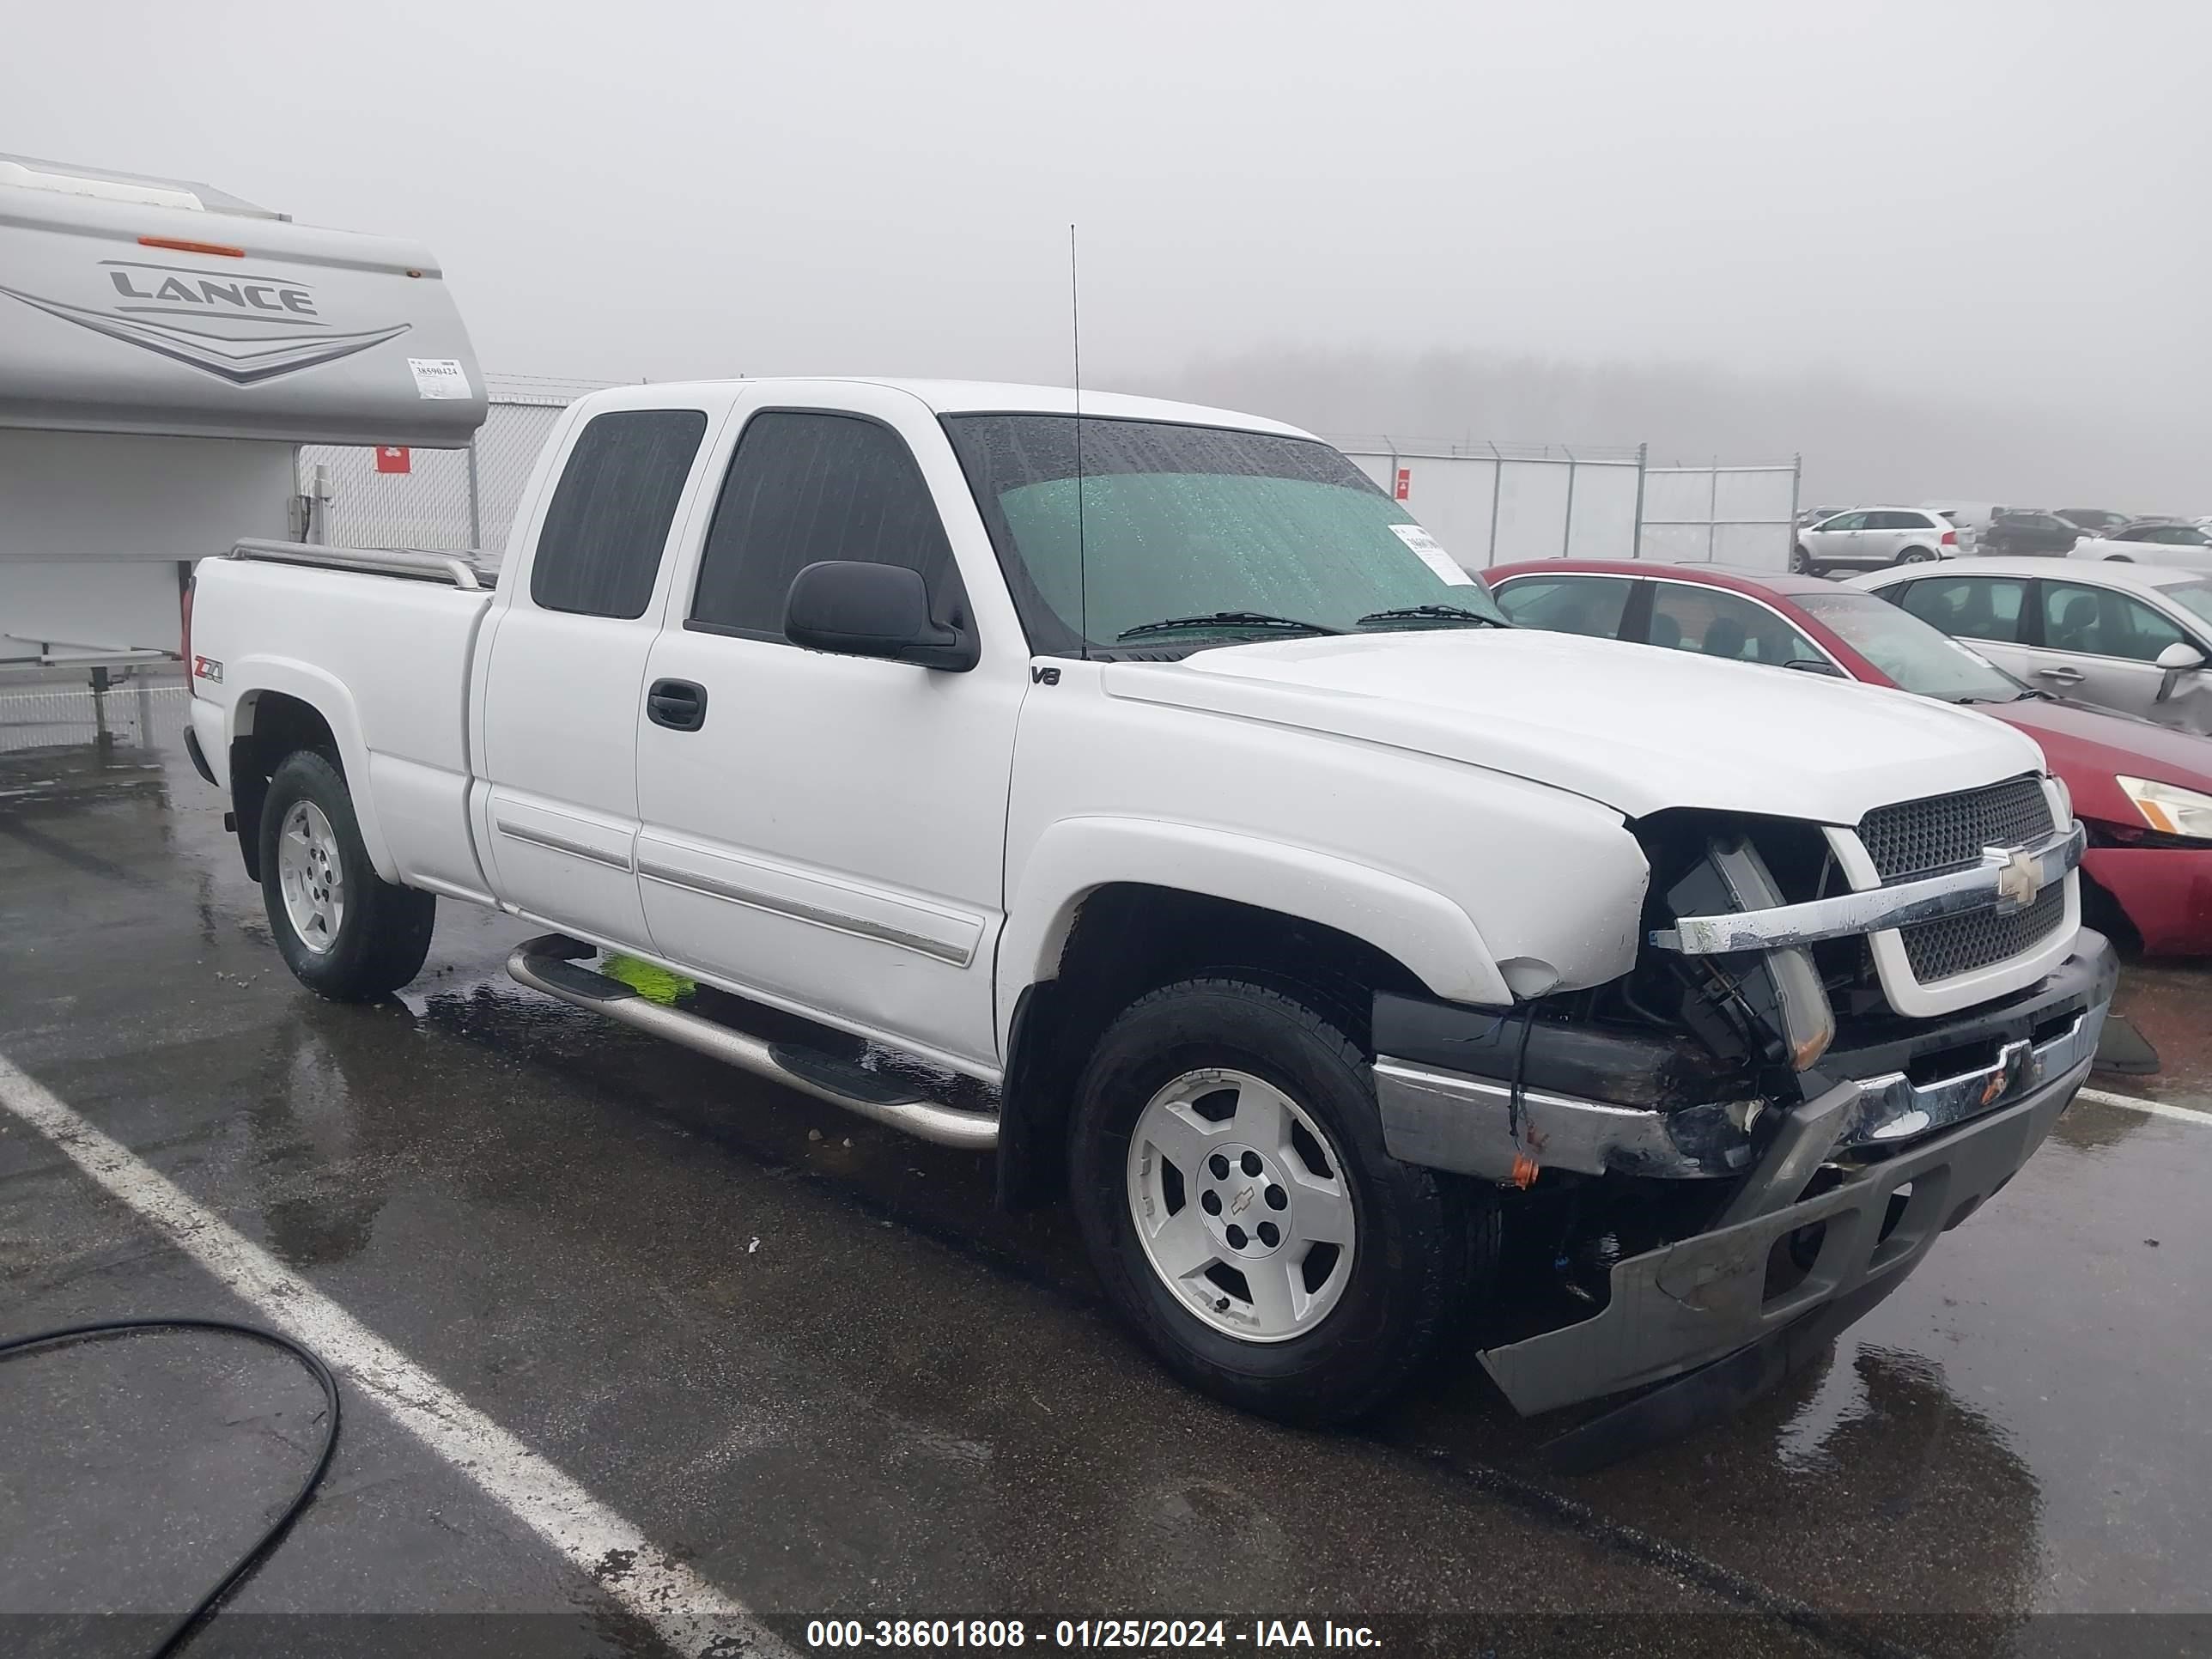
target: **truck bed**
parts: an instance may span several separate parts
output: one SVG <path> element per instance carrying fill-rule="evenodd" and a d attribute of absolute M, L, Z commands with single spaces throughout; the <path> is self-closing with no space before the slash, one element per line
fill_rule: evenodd
<path fill-rule="evenodd" d="M 327 717 L 349 780 L 367 848 L 383 877 L 478 896 L 488 891 L 466 819 L 474 704 L 470 679 L 477 636 L 491 599 L 490 580 L 455 556 L 246 542 L 230 557 L 204 562 L 198 569 L 192 636 L 195 724 L 212 765 L 226 767 L 222 734 L 251 728 L 251 708 L 227 726 L 222 717 L 246 685 L 254 698 L 288 693 L 310 703 Z"/>

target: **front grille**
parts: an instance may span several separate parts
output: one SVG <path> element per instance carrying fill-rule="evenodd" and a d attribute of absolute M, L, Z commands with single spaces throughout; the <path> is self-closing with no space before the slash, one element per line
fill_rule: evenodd
<path fill-rule="evenodd" d="M 1984 788 L 1923 799 L 1880 808 L 1864 815 L 1857 833 L 1882 880 L 1888 883 L 1976 862 L 1986 847 L 2013 848 L 2039 844 L 2049 837 L 2055 827 L 2040 780 L 2031 775 Z M 1924 925 L 1930 929 L 1954 926 L 1948 921 Z M 2033 907 L 2010 920 L 2036 914 Z"/>
<path fill-rule="evenodd" d="M 2026 908 L 2003 915 L 1991 908 L 1908 926 L 1899 931 L 1915 979 L 1926 985 L 1997 963 L 2031 950 L 2062 924 L 2066 907 L 2066 884 L 2054 881 Z"/>

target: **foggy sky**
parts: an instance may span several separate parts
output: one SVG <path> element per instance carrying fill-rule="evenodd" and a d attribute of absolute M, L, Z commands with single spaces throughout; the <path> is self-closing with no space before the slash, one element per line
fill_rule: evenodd
<path fill-rule="evenodd" d="M 436 250 L 489 369 L 610 380 L 794 372 L 916 373 L 1061 381 L 1068 377 L 1066 224 L 1081 223 L 1085 378 L 1130 390 L 1193 390 L 1323 423 L 1299 364 L 1326 365 L 1358 430 L 1426 425 L 1501 439 L 1803 452 L 1820 492 L 2034 497 L 2051 489 L 2211 512 L 2212 6 L 2171 0 L 1775 3 L 694 3 L 384 0 L 350 7 L 13 1 L 0 69 L 0 149 L 203 180 L 309 222 L 416 236 Z"/>

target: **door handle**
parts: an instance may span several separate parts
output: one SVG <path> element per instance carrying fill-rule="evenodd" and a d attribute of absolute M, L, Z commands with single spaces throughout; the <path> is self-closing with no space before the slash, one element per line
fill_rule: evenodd
<path fill-rule="evenodd" d="M 2079 671 L 2069 667 L 2060 666 L 2034 670 L 2037 677 L 2065 684 L 2077 684 L 2082 682 L 2086 677 Z"/>
<path fill-rule="evenodd" d="M 647 699 L 647 713 L 652 722 L 672 730 L 685 732 L 697 731 L 703 726 L 708 696 L 704 687 L 690 681 L 663 678 L 652 683 Z"/>

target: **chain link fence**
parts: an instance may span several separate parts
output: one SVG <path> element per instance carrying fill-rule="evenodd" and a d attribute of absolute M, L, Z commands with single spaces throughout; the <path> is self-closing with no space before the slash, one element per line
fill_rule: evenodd
<path fill-rule="evenodd" d="M 1800 465 L 1795 459 L 1786 464 L 1646 466 L 1644 475 L 1644 507 L 1636 556 L 1678 562 L 1715 562 L 1761 569 L 1784 570 L 1795 537 L 1801 484 Z"/>
<path fill-rule="evenodd" d="M 1497 444 L 1434 444 L 1370 436 L 1338 436 L 1332 441 L 1424 524 L 1462 566 L 1471 569 L 1531 559 L 1554 557 L 1617 558 L 1633 556 L 1643 453 L 1642 450 Z"/>
<path fill-rule="evenodd" d="M 465 451 L 303 445 L 298 452 L 299 493 L 313 503 L 309 539 L 325 544 L 447 551 L 479 550 L 486 565 L 497 566 L 534 464 L 562 409 L 577 398 L 605 384 L 500 375 L 493 380 L 487 418 Z"/>
<path fill-rule="evenodd" d="M 180 743 L 189 713 L 191 693 L 187 685 L 142 677 L 108 684 L 101 671 L 102 690 L 54 685 L 0 689 L 0 753 L 91 743 L 166 748 Z"/>
<path fill-rule="evenodd" d="M 1796 506 L 1799 463 L 1653 466 L 1647 448 L 1428 442 L 1362 434 L 1331 440 L 1406 507 L 1468 569 L 1551 557 L 1715 562 L 1779 570 L 1786 567 Z"/>
<path fill-rule="evenodd" d="M 1395 495 L 1467 568 L 1550 557 L 1715 562 L 1779 570 L 1786 567 L 1797 505 L 1799 462 L 1656 465 L 1648 447 L 1429 442 L 1361 434 L 1333 439 L 1378 485 Z M 484 564 L 498 564 L 534 463 L 562 409 L 599 383 L 495 376 L 487 419 L 468 450 L 442 451 L 307 446 L 299 451 L 300 492 L 314 504 L 309 539 L 340 545 L 480 552 Z"/>

